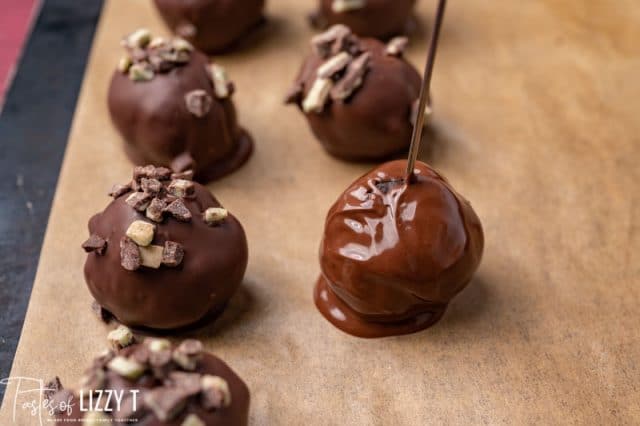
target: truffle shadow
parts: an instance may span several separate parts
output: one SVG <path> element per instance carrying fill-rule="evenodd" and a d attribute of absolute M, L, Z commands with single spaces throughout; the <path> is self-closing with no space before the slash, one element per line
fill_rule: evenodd
<path fill-rule="evenodd" d="M 254 313 L 256 305 L 256 296 L 250 291 L 251 283 L 244 280 L 238 290 L 231 299 L 220 316 L 209 317 L 189 330 L 187 334 L 193 337 L 200 338 L 210 337 L 216 335 L 220 335 L 231 331 L 241 323 L 246 323 L 250 322 L 248 318 Z"/>
<path fill-rule="evenodd" d="M 220 52 L 213 54 L 209 54 L 210 57 L 216 58 L 220 56 L 231 56 L 235 54 L 243 54 L 241 55 L 256 53 L 252 51 L 264 48 L 264 45 L 271 41 L 282 37 L 286 37 L 287 28 L 287 21 L 279 16 L 267 15 L 246 34 L 226 49 Z"/>
<path fill-rule="evenodd" d="M 255 305 L 255 298 L 249 289 L 249 283 L 243 281 L 238 290 L 230 300 L 220 315 L 218 312 L 206 314 L 208 315 L 194 324 L 179 328 L 170 330 L 153 329 L 144 327 L 130 327 L 134 333 L 143 336 L 160 336 L 185 338 L 190 337 L 198 339 L 215 335 L 231 330 L 242 321 L 246 321 L 245 318 Z M 115 318 L 105 322 L 110 329 L 121 323 Z"/>
<path fill-rule="evenodd" d="M 469 327 L 471 323 L 477 323 L 487 316 L 491 306 L 491 294 L 490 287 L 483 277 L 477 275 L 465 289 L 452 300 L 441 322 L 435 327 Z"/>

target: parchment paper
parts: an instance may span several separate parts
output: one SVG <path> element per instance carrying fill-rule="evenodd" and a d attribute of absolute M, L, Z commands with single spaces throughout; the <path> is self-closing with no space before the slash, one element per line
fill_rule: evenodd
<path fill-rule="evenodd" d="M 355 339 L 336 330 L 315 311 L 310 294 L 319 272 L 317 250 L 326 211 L 343 189 L 356 177 L 374 165 L 350 165 L 325 155 L 296 108 L 282 106 L 282 99 L 307 51 L 311 32 L 304 18 L 313 1 L 269 0 L 270 23 L 259 42 L 245 50 L 218 58 L 237 85 L 235 100 L 242 123 L 255 135 L 256 153 L 243 169 L 209 187 L 242 222 L 249 238 L 250 260 L 244 285 L 221 323 L 194 334 L 245 378 L 252 392 L 251 424 L 391 425 L 418 424 L 640 424 L 640 341 L 638 332 L 640 295 L 640 78 L 640 9 L 634 1 L 545 0 L 495 3 L 481 0 L 450 2 L 434 79 L 435 119 L 422 155 L 471 200 L 485 227 L 487 245 L 483 262 L 475 280 L 454 302 L 439 325 L 415 335 L 379 340 Z M 120 54 L 119 37 L 140 26 L 167 33 L 148 0 L 111 0 L 106 3 L 85 78 L 41 256 L 39 270 L 11 376 L 46 378 L 58 374 L 66 384 L 74 384 L 95 354 L 105 346 L 108 328 L 94 317 L 81 271 L 85 257 L 79 245 L 87 237 L 86 220 L 109 203 L 105 194 L 112 183 L 128 180 L 131 169 L 107 114 L 105 97 L 109 79 Z M 409 51 L 411 61 L 422 69 L 427 28 L 421 31 Z M 0 425 L 12 425 L 13 392 L 10 387 L 0 415 Z M 418 6 L 421 22 L 429 22 L 436 2 L 422 0 Z M 17 424 L 36 424 L 34 419 L 19 409 Z"/>

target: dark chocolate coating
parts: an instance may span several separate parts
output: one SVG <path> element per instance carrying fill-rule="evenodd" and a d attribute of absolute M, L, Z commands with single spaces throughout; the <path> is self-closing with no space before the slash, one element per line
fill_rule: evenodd
<path fill-rule="evenodd" d="M 186 407 L 179 416 L 172 420 L 163 422 L 156 417 L 152 412 L 148 411 L 141 421 L 135 424 L 147 426 L 180 426 L 186 417 L 190 414 L 195 414 L 209 426 L 243 426 L 248 424 L 248 416 L 250 401 L 250 395 L 248 387 L 244 382 L 224 361 L 209 353 L 204 353 L 194 373 L 207 374 L 221 377 L 227 381 L 232 398 L 229 406 L 213 411 L 208 411 L 190 399 Z M 142 390 L 138 395 L 140 401 L 143 390 L 162 385 L 148 373 L 134 381 L 126 379 L 111 371 L 106 371 L 106 383 L 99 389 L 108 390 L 125 391 L 124 395 L 129 395 L 128 390 Z M 58 415 L 57 420 L 57 425 L 82 424 L 79 420 L 83 418 L 84 413 L 80 411 L 78 396 L 76 394 L 71 401 L 74 405 L 70 414 Z M 131 354 L 137 345 L 122 349 L 119 355 L 127 356 Z M 114 412 L 114 417 L 117 418 L 117 412 Z M 112 424 L 122 424 L 118 422 Z"/>
<path fill-rule="evenodd" d="M 416 332 L 433 324 L 442 316 L 449 301 L 469 283 L 481 260 L 484 242 L 481 223 L 468 201 L 455 192 L 448 182 L 426 164 L 420 162 L 416 164 L 416 182 L 406 186 L 404 179 L 406 160 L 398 160 L 384 164 L 359 178 L 340 196 L 327 215 L 323 240 L 320 249 L 320 262 L 322 274 L 315 290 L 315 303 L 322 314 L 337 327 L 346 332 L 361 337 L 378 337 Z"/>
<path fill-rule="evenodd" d="M 108 106 L 112 120 L 125 142 L 125 151 L 132 162 L 138 165 L 152 164 L 169 167 L 174 158 L 186 152 L 195 160 L 195 180 L 207 182 L 232 172 L 246 162 L 252 152 L 252 140 L 249 134 L 238 125 L 235 108 L 230 98 L 216 99 L 207 68 L 209 60 L 201 52 L 193 51 L 189 62 L 166 73 L 157 73 L 152 80 L 141 82 L 132 81 L 127 75 L 116 70 L 113 75 L 108 94 Z M 205 90 L 213 99 L 210 111 L 200 119 L 188 111 L 185 102 L 185 94 L 196 89 Z"/>
<path fill-rule="evenodd" d="M 337 24 L 343 24 L 351 28 L 353 32 L 360 36 L 386 39 L 396 35 L 405 34 L 416 0 L 366 0 L 366 4 L 363 8 L 339 13 L 332 12 L 332 6 L 333 0 L 320 0 L 317 15 L 318 24 L 329 26 Z"/>
<path fill-rule="evenodd" d="M 402 57 L 390 56 L 385 54 L 386 45 L 374 39 L 360 39 L 360 48 L 371 53 L 370 68 L 364 77 L 362 85 L 344 102 L 329 100 L 322 113 L 309 112 L 305 114 L 311 129 L 316 137 L 330 154 L 339 158 L 354 161 L 363 161 L 385 159 L 398 152 L 408 148 L 412 134 L 411 113 L 413 103 L 419 97 L 421 78 L 416 69 Z M 301 84 L 303 89 L 303 98 L 307 95 L 316 78 L 317 69 L 325 61 L 317 53 L 313 53 L 305 60 L 295 84 Z"/>
<path fill-rule="evenodd" d="M 195 183 L 195 197 L 182 199 L 193 216 L 190 222 L 181 222 L 171 217 L 158 224 L 152 244 L 163 246 L 165 241 L 176 241 L 184 246 L 184 259 L 181 265 L 172 268 L 163 265 L 159 269 L 141 268 L 135 271 L 125 270 L 121 264 L 119 243 L 131 223 L 136 220 L 151 222 L 125 202 L 126 194 L 112 201 L 103 212 L 92 217 L 89 223 L 89 233 L 98 235 L 107 240 L 107 249 L 103 256 L 89 252 L 84 268 L 85 278 L 90 291 L 97 302 L 111 313 L 122 323 L 134 327 L 145 327 L 155 329 L 173 329 L 192 324 L 205 317 L 208 313 L 221 311 L 240 285 L 246 269 L 248 258 L 247 240 L 243 228 L 237 219 L 231 214 L 220 224 L 213 226 L 206 225 L 201 215 L 209 207 L 221 207 L 219 203 L 204 186 Z"/>
<path fill-rule="evenodd" d="M 266 0 L 193 0 L 189 1 L 179 0 L 153 0 L 156 6 L 165 22 L 173 31 L 190 42 L 199 49 L 208 53 L 217 53 L 228 50 L 235 43 L 263 20 L 263 11 Z M 191 35 L 180 31 L 181 26 L 192 24 L 196 34 Z"/>

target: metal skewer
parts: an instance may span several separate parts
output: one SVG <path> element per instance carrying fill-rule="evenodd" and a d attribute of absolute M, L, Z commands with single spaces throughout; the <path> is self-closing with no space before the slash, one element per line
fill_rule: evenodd
<path fill-rule="evenodd" d="M 425 119 L 425 111 L 428 106 L 430 114 L 431 110 L 430 88 L 433 70 L 441 27 L 443 21 L 446 4 L 446 0 L 439 0 L 436 16 L 432 32 L 426 63 L 420 94 L 419 105 L 413 131 L 409 153 L 406 174 L 407 183 L 412 183 L 415 179 L 414 170 L 420 146 Z"/>

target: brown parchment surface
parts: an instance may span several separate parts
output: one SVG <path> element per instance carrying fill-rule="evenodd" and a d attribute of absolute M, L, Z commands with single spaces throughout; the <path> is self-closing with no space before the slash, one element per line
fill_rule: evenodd
<path fill-rule="evenodd" d="M 255 155 L 242 170 L 210 186 L 216 197 L 242 221 L 248 235 L 250 258 L 244 286 L 219 324 L 194 333 L 246 380 L 252 393 L 250 423 L 258 425 L 587 424 L 640 424 L 640 47 L 640 9 L 635 1 L 578 0 L 500 1 L 450 1 L 434 78 L 435 119 L 421 156 L 442 172 L 472 202 L 484 225 L 487 243 L 483 262 L 473 282 L 452 304 L 441 322 L 427 331 L 408 336 L 378 340 L 360 340 L 337 331 L 316 312 L 310 295 L 319 272 L 317 250 L 326 211 L 346 185 L 373 165 L 351 165 L 329 157 L 314 140 L 298 110 L 281 102 L 307 50 L 311 31 L 304 20 L 312 1 L 270 0 L 268 8 L 270 22 L 259 41 L 245 50 L 218 58 L 238 87 L 234 97 L 241 121 L 256 137 Z M 82 272 L 85 255 L 78 245 L 87 237 L 86 220 L 109 203 L 105 194 L 112 183 L 127 181 L 131 169 L 108 117 L 105 98 L 109 79 L 120 54 L 119 37 L 140 25 L 167 34 L 149 0 L 107 0 L 81 92 L 22 335 L 11 375 L 46 379 L 56 374 L 67 384 L 75 384 L 90 360 L 104 345 L 108 328 L 93 316 Z M 14 388 L 9 387 L 0 415 L 1 425 L 12 425 Z M 407 57 L 421 69 L 426 43 L 415 38 Z M 421 21 L 429 23 L 436 2 L 422 0 L 417 8 Z M 36 420 L 18 407 L 16 424 L 37 424 Z"/>

